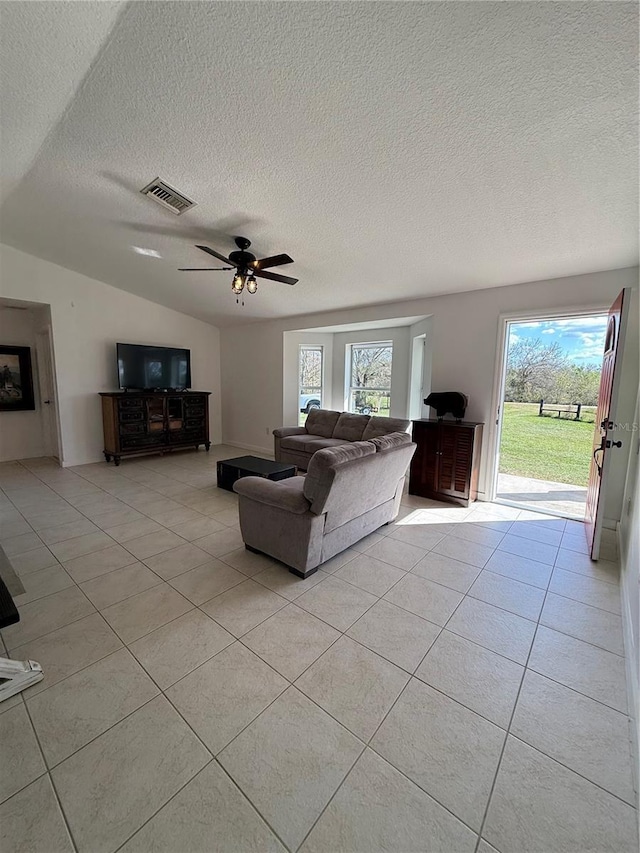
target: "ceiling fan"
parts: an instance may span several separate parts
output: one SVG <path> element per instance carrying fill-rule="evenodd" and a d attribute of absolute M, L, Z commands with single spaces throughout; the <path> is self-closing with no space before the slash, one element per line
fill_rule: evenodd
<path fill-rule="evenodd" d="M 267 268 L 292 263 L 293 259 L 287 253 L 261 259 L 257 259 L 251 252 L 247 251 L 252 243 L 247 238 L 238 236 L 233 239 L 239 251 L 233 251 L 227 257 L 204 245 L 197 245 L 196 247 L 230 266 L 219 268 L 180 268 L 180 271 L 215 271 L 236 269 L 232 284 L 232 292 L 237 295 L 241 294 L 246 286 L 247 292 L 254 294 L 257 289 L 257 277 L 280 282 L 291 285 L 295 285 L 298 279 L 267 271 Z"/>

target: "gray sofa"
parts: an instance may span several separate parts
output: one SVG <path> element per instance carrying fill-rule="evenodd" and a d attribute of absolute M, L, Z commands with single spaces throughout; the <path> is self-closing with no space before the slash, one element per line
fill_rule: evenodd
<path fill-rule="evenodd" d="M 242 477 L 232 486 L 239 496 L 239 515 L 242 535 L 247 549 L 266 554 L 284 563 L 297 575 L 306 577 L 315 572 L 321 564 L 396 517 L 402 496 L 405 474 L 416 447 L 407 433 L 395 433 L 366 441 L 350 442 L 320 450 L 313 455 L 306 476 L 298 476 L 275 482 L 258 477 Z"/>
<path fill-rule="evenodd" d="M 365 441 L 388 434 L 407 431 L 410 421 L 401 419 L 370 416 L 320 409 L 311 409 L 309 413 L 304 427 L 284 427 L 273 430 L 275 461 L 296 465 L 299 469 L 306 470 L 313 454 L 319 450 L 359 441 Z"/>

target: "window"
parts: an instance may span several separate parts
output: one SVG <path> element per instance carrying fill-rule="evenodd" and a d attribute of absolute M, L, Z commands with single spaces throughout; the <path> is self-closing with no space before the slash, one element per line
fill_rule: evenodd
<path fill-rule="evenodd" d="M 299 350 L 299 425 L 304 425 L 310 409 L 322 407 L 323 366 L 323 347 L 316 345 L 300 345 Z"/>
<path fill-rule="evenodd" d="M 355 413 L 370 414 L 386 417 L 390 415 L 390 396 L 393 346 L 391 341 L 373 343 L 353 344 L 348 347 L 349 368 L 348 373 L 348 411 Z"/>

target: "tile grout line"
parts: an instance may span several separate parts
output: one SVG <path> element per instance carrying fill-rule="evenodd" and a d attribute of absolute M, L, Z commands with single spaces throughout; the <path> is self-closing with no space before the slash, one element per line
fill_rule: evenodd
<path fill-rule="evenodd" d="M 151 821 L 155 818 L 158 813 L 176 797 L 193 781 L 215 761 L 215 757 L 211 757 L 211 759 L 192 777 L 188 780 L 164 803 L 139 827 L 121 843 L 118 847 L 114 849 L 113 853 L 117 853 Z"/>
<path fill-rule="evenodd" d="M 75 841 L 73 838 L 69 824 L 63 809 L 62 806 L 59 796 L 51 775 L 51 770 L 63 763 L 65 761 L 69 758 L 70 758 L 86 746 L 87 746 L 91 743 L 96 740 L 108 731 L 113 728 L 114 728 L 126 719 L 134 714 L 143 707 L 148 704 L 159 696 L 163 696 L 164 699 L 170 704 L 173 709 L 183 721 L 196 738 L 201 744 L 206 751 L 211 755 L 211 759 L 205 766 L 205 767 L 209 765 L 212 761 L 216 761 L 217 765 L 221 767 L 222 767 L 216 759 L 215 757 L 204 743 L 199 736 L 191 726 L 189 722 L 185 719 L 181 713 L 175 706 L 171 700 L 166 694 L 165 692 L 157 683 L 153 678 L 150 673 L 149 674 L 145 668 L 145 670 L 146 674 L 155 685 L 159 691 L 160 692 L 146 702 L 126 715 L 124 717 L 117 721 L 105 730 L 97 735 L 89 741 L 77 749 L 68 756 L 67 756 L 62 760 L 55 765 L 54 764 L 54 768 L 49 768 L 42 749 L 41 743 L 31 717 L 30 712 L 29 715 L 29 719 L 33 730 L 37 740 L 44 763 L 45 767 L 47 768 L 46 773 L 49 777 L 52 785 L 54 788 L 55 794 L 57 799 L 67 827 L 69 834 L 72 839 L 72 842 L 77 851 L 77 844 L 76 846 Z M 258 813 L 270 830 L 272 830 L 278 839 L 284 844 L 285 843 L 281 840 L 279 836 L 257 809 L 256 807 L 246 795 L 237 785 L 233 779 L 232 781 L 236 788 L 240 791 L 242 795 L 247 801 L 254 810 Z M 131 649 L 129 647 L 115 631 L 117 637 L 123 644 L 122 648 L 124 648 L 132 655 L 133 659 L 137 661 L 139 665 L 141 665 L 144 670 L 144 666 L 142 666 Z M 148 819 L 150 820 L 168 803 L 172 798 L 178 794 L 180 792 L 176 792 L 167 802 L 163 803 L 155 813 Z M 257 717 L 258 716 L 266 710 L 267 709 L 263 709 L 259 714 L 250 721 L 245 728 L 246 728 L 254 722 Z M 139 831 L 143 827 L 138 827 L 134 833 L 127 839 L 123 842 L 123 844 L 127 843 L 128 840 Z M 279 696 L 281 696 L 283 692 L 288 689 L 288 687 L 293 686 L 291 682 L 290 681 L 287 688 L 283 688 L 285 689 L 273 700 L 275 702 Z M 113 631 L 113 628 L 111 628 L 104 618 L 104 617 L 100 611 L 96 609 L 96 612 L 98 612 L 102 618 L 111 630 Z M 117 653 L 118 652 L 122 650 L 123 649 L 119 649 L 112 652 L 100 659 L 103 660 L 111 654 Z M 181 790 L 188 784 L 190 783 L 195 776 L 194 776 L 186 782 L 184 786 L 179 790 Z M 196 609 L 200 610 L 199 606 L 193 605 L 195 606 L 191 609 Z M 205 768 L 203 766 L 196 776 Z M 212 618 L 207 614 L 203 614 L 207 616 L 207 618 Z M 213 655 L 212 657 L 207 660 L 210 660 L 217 655 Z M 25 703 L 23 699 L 23 704 L 24 704 L 26 708 L 26 701 Z M 265 660 L 264 664 L 269 666 Z M 229 633 L 231 637 L 232 636 L 233 636 L 230 632 L 226 632 Z M 238 641 L 235 637 L 233 641 Z M 225 771 L 223 767 L 222 770 L 226 773 L 226 769 Z M 75 582 L 79 589 L 79 585 L 74 581 Z M 90 664 L 87 666 L 91 666 L 94 664 Z M 148 822 L 147 820 L 143 826 Z M 162 626 L 158 626 L 160 627 L 164 627 L 164 625 Z M 232 643 L 228 644 L 232 646 Z M 219 651 L 224 651 L 224 649 L 223 649 Z M 215 654 L 219 654 L 221 652 L 219 652 Z M 208 661 L 206 661 L 202 663 L 206 663 Z M 62 681 L 67 679 L 63 679 L 60 681 Z M 124 845 L 120 845 L 121 848 Z M 147 635 L 149 634 L 145 635 L 143 636 L 149 636 Z M 85 669 L 89 667 L 85 667 L 84 669 Z M 180 617 L 175 617 L 178 618 L 182 618 Z M 169 620 L 172 621 L 176 621 L 174 620 Z M 167 624 L 171 624 L 169 623 L 164 623 Z M 137 640 L 136 641 L 132 641 L 132 642 L 136 642 Z M 183 614 L 181 615 L 185 615 L 187 614 Z M 223 628 L 223 630 L 227 630 L 225 629 Z M 150 632 L 148 633 L 152 633 L 154 632 Z M 143 638 L 139 638 L 137 639 L 141 639 Z M 192 670 L 192 672 L 194 671 L 196 670 Z M 57 682 L 55 683 L 59 683 L 61 682 Z M 50 686 L 54 686 L 56 685 L 52 685 Z M 42 691 L 40 692 L 44 692 L 46 691 Z M 36 780 L 32 780 L 32 782 L 34 781 Z M 165 582 L 166 584 L 166 581 L 162 581 Z M 74 672 L 72 675 L 75 674 Z M 70 676 L 67 677 L 71 677 L 71 674 Z M 284 679 L 287 680 L 288 682 L 288 679 Z M 269 704 L 273 704 L 273 702 L 272 703 Z M 198 668 L 197 666 L 196 669 Z M 227 775 L 228 777 L 228 772 Z"/>
<path fill-rule="evenodd" d="M 354 764 L 347 773 L 342 781 L 334 793 L 334 794 L 330 800 L 329 802 L 331 802 L 331 801 L 335 795 L 342 785 L 350 773 L 353 768 L 353 767 L 359 758 L 362 754 L 362 752 L 361 751 L 360 755 Z M 324 713 L 328 713 L 338 724 L 345 728 L 344 725 L 345 724 L 340 723 L 340 721 L 335 718 L 324 709 L 320 707 L 322 706 L 316 706 L 320 708 L 321 708 L 322 711 L 324 711 Z M 296 599 L 291 600 L 287 600 L 283 598 L 284 599 L 282 600 L 287 602 L 282 606 L 285 607 L 286 607 L 287 604 L 291 604 L 295 603 Z M 509 725 L 511 725 L 511 721 L 513 718 L 514 713 L 515 715 L 515 709 L 517 704 L 517 700 L 516 700 Z M 535 633 L 532 642 L 531 647 L 529 653 L 529 655 L 527 659 L 527 663 L 533 647 L 533 643 L 535 640 Z M 346 632 L 350 629 L 348 628 L 344 631 L 340 631 L 340 635 L 343 636 L 348 636 Z M 409 677 L 407 683 L 408 685 L 410 682 L 412 677 L 417 677 L 410 673 L 409 672 Z M 462 599 L 460 603 L 462 602 L 467 595 L 469 595 L 468 590 L 467 593 L 462 593 Z M 242 642 L 241 638 L 238 638 L 234 637 L 234 641 Z M 536 634 L 537 632 L 537 627 L 539 626 L 540 622 L 539 618 L 536 624 Z M 383 600 L 383 596 L 376 596 L 377 600 Z M 201 605 L 195 605 L 193 606 L 197 609 L 201 609 Z M 439 637 L 441 633 L 444 628 L 440 628 L 440 631 L 439 631 L 437 636 Z M 502 759 L 502 753 L 499 761 L 498 770 L 501 763 Z M 368 612 L 369 609 L 371 609 L 371 607 L 375 606 L 375 603 L 370 606 L 365 613 Z M 253 576 L 248 576 L 244 579 L 252 579 Z M 545 601 L 548 591 L 548 586 L 547 589 L 545 592 Z M 325 650 L 320 657 L 322 657 L 329 649 Z M 214 600 L 214 599 L 219 596 L 214 596 L 213 599 L 208 599 L 208 601 Z M 306 673 L 306 668 L 298 677 L 297 675 L 298 679 L 305 671 Z M 268 616 L 263 621 L 263 622 L 272 617 Z M 166 583 L 168 582 L 161 578 L 160 579 L 161 581 Z M 291 683 L 293 682 L 289 682 L 289 686 L 296 686 Z M 159 688 L 161 691 L 161 695 L 164 695 L 164 691 Z M 368 650 L 375 654 L 379 654 L 377 652 L 373 652 L 373 650 Z M 349 638 L 352 640 L 356 642 L 359 642 L 356 640 L 354 640 L 354 638 Z M 428 652 L 427 652 L 420 662 L 425 659 L 424 658 Z M 526 674 L 526 668 L 527 670 L 528 666 L 526 666 L 524 671 Z M 398 581 L 395 582 L 397 583 L 403 578 L 399 578 Z M 361 614 L 363 615 L 357 618 L 361 618 L 366 614 Z M 429 796 L 431 796 L 428 792 L 424 792 Z M 363 645 L 364 648 L 368 648 L 363 644 L 359 644 L 362 645 Z M 210 618 L 212 618 L 207 613 L 206 615 Z M 127 644 L 125 644 L 124 647 L 128 648 Z M 518 697 L 519 699 L 520 690 L 518 692 Z M 358 552 L 361 554 L 365 553 L 367 552 Z M 78 586 L 80 585 L 73 581 L 73 582 Z M 337 642 L 339 638 L 338 638 L 333 642 Z M 129 650 L 132 655 L 133 653 L 130 649 L 127 650 Z M 255 654 L 256 654 L 253 650 L 249 650 Z M 391 711 L 391 707 L 387 713 L 387 714 Z M 457 820 L 461 820 L 456 816 L 455 816 Z M 224 626 L 220 626 L 225 630 L 227 630 L 228 629 L 224 629 Z M 271 666 L 266 662 L 265 660 L 266 665 Z M 522 684 L 522 680 L 521 683 L 520 688 L 521 690 Z M 256 716 L 252 722 L 256 719 L 258 718 Z M 475 543 L 471 542 L 472 545 L 478 543 Z M 254 804 L 251 804 L 253 807 L 255 810 L 255 806 L 252 805 Z M 233 636 L 235 636 L 231 634 L 231 632 L 227 632 L 230 633 L 232 637 Z M 383 658 L 385 656 L 380 655 L 380 657 L 382 657 Z M 313 663 L 309 665 L 309 666 L 313 666 Z M 416 670 L 420 665 L 419 663 L 417 668 L 416 666 Z M 353 584 L 352 585 L 357 587 L 357 585 Z M 400 695 L 401 695 L 405 688 L 403 688 L 403 690 Z M 492 605 L 497 607 L 499 606 L 497 605 Z M 485 648 L 482 646 L 480 646 L 480 648 Z M 452 699 L 452 697 L 447 697 L 450 699 Z M 496 772 L 496 779 L 497 777 L 497 770 Z M 219 593 L 219 595 L 223 594 L 224 593 Z M 335 626 L 330 626 L 333 627 L 335 630 Z M 393 587 L 395 584 L 390 587 L 393 588 Z M 316 615 L 314 614 L 310 614 L 314 616 Z M 211 658 L 207 659 L 209 660 L 213 659 Z M 393 665 L 397 666 L 399 665 L 395 664 Z M 442 694 L 446 696 L 448 694 Z M 386 717 L 386 714 L 384 719 L 383 717 L 383 721 Z M 557 759 L 551 759 L 555 761 Z M 495 783 L 495 777 L 494 779 L 494 785 Z M 591 605 L 585 605 L 588 606 L 593 606 Z M 522 618 L 527 618 L 525 617 L 519 617 Z M 403 668 L 400 667 L 401 671 Z M 320 618 L 316 616 L 315 618 Z M 217 654 L 221 653 L 219 652 L 215 654 Z M 523 674 L 523 679 L 524 677 L 524 672 Z M 504 746 L 503 748 L 503 753 L 504 751 Z M 325 811 L 323 809 L 323 811 L 321 814 Z M 434 583 L 437 583 L 435 580 Z M 508 612 L 512 612 L 510 611 L 505 611 Z M 513 614 L 516 615 L 520 615 L 518 614 Z M 418 617 L 421 618 L 425 618 L 423 617 Z M 256 715 L 259 716 L 260 716 L 260 714 Z M 251 725 L 251 723 L 247 724 L 250 725 Z M 347 731 L 350 731 L 348 728 Z M 416 784 L 414 781 L 413 784 Z M 319 816 L 318 819 L 315 821 L 319 820 Z M 315 826 L 315 823 L 312 825 Z M 401 571 L 405 571 L 407 570 L 403 570 Z M 279 593 L 275 593 L 276 595 Z M 459 605 L 455 608 L 457 609 L 457 608 Z M 215 622 L 215 618 L 213 621 Z M 325 620 L 321 620 L 319 621 L 323 621 Z M 356 622 L 359 620 L 355 620 Z M 158 627 L 162 627 L 164 626 L 160 626 Z M 289 688 L 285 688 L 285 690 L 287 689 Z M 571 689 L 573 688 L 569 688 L 567 689 Z M 458 700 L 454 700 L 452 701 L 456 701 Z M 592 701 L 596 701 L 598 700 L 594 700 Z M 318 704 L 316 703 L 314 702 L 314 704 Z M 492 786 L 492 790 L 493 792 L 493 788 Z M 605 790 L 607 789 L 603 789 L 601 790 Z M 488 811 L 488 807 L 487 805 L 487 809 Z M 486 818 L 486 814 L 485 812 L 485 816 Z M 139 831 L 139 829 L 135 831 Z M 164 525 L 160 525 L 163 526 L 164 528 Z M 243 582 L 242 580 L 240 583 Z M 368 590 L 364 590 L 367 591 L 368 593 Z M 469 596 L 472 597 L 473 599 L 473 596 Z M 186 677 L 186 674 L 185 676 L 182 677 Z M 313 700 L 309 700 L 312 701 L 313 703 Z M 386 759 L 382 759 L 385 760 L 386 762 Z M 483 571 L 483 570 L 484 569 L 480 570 Z M 305 609 L 303 608 L 302 608 L 303 610 Z M 333 644 L 334 643 L 330 644 L 333 645 Z M 331 647 L 332 646 L 328 647 L 331 648 Z M 215 657 L 215 655 L 214 656 L 211 657 Z M 317 660 L 321 658 L 316 659 Z M 289 680 L 287 679 L 286 679 L 287 681 Z M 381 722 L 380 726 L 382 724 Z M 375 546 L 370 546 L 373 547 Z M 496 550 L 495 548 L 494 551 Z M 400 567 L 395 567 L 398 568 Z M 405 576 L 404 574 L 403 577 Z M 389 591 L 388 589 L 387 592 Z M 206 601 L 205 604 L 207 603 Z M 400 608 L 403 609 L 405 608 Z M 503 608 L 498 608 L 501 609 Z M 96 611 L 99 612 L 101 611 Z M 308 612 L 310 611 L 305 611 Z M 409 612 L 411 611 L 406 611 Z M 427 621 L 429 620 L 424 620 Z M 529 620 L 532 621 L 534 620 Z M 218 624 L 220 623 L 215 623 Z M 261 624 L 263 623 L 258 623 Z M 256 627 L 258 626 L 253 626 Z M 353 626 L 348 626 L 351 627 Z M 254 629 L 249 629 L 252 630 Z M 575 638 L 578 639 L 580 638 Z M 472 642 L 474 641 L 469 641 Z M 475 644 L 478 645 L 480 644 Z M 135 654 L 134 657 L 135 659 Z M 316 662 L 315 660 L 314 663 Z M 394 662 L 389 662 L 392 663 Z M 309 668 L 308 666 L 307 669 Z M 440 692 L 442 691 L 437 691 Z M 281 695 L 283 694 L 278 694 Z M 276 699 L 278 698 L 277 696 Z M 462 706 L 465 707 L 467 706 Z M 262 713 L 264 712 L 259 712 Z M 478 712 L 473 712 L 476 713 Z M 506 739 L 505 742 L 506 744 Z M 595 784 L 597 783 L 592 783 Z M 327 805 L 328 807 L 328 802 Z M 310 829 L 309 832 L 311 831 Z M 206 517 L 205 515 L 204 517 Z M 469 541 L 468 539 L 467 541 Z M 230 551 L 229 553 L 231 553 Z M 428 551 L 427 553 L 429 553 Z M 385 562 L 384 560 L 383 562 Z M 392 565 L 391 563 L 390 565 Z M 187 571 L 189 571 L 188 569 Z M 408 571 L 407 573 L 409 573 Z M 576 574 L 578 574 L 577 572 Z M 348 582 L 347 580 L 346 582 Z M 179 618 L 178 616 L 177 618 Z M 172 619 L 171 621 L 173 621 Z M 165 624 L 167 624 L 166 622 Z M 327 624 L 329 624 L 328 622 Z M 355 624 L 354 622 L 353 624 Z M 432 624 L 434 624 L 433 622 Z M 438 625 L 437 627 L 439 627 Z M 154 630 L 156 630 L 155 628 Z M 145 636 L 147 636 L 146 634 Z M 509 658 L 508 660 L 510 660 Z M 202 665 L 201 663 L 200 665 Z M 297 687 L 296 689 L 298 689 Z M 577 690 L 576 692 L 578 692 Z M 306 695 L 305 693 L 304 695 Z M 168 698 L 167 696 L 166 698 Z M 309 698 L 308 696 L 307 698 Z M 275 699 L 274 701 L 276 701 Z M 462 704 L 461 702 L 460 704 Z M 470 708 L 469 710 L 471 710 Z M 481 714 L 480 716 L 482 716 Z M 391 766 L 393 766 L 392 764 Z M 569 767 L 568 769 L 570 769 Z M 199 772 L 201 772 L 200 770 Z M 400 770 L 399 772 L 401 772 Z M 575 772 L 574 770 L 573 772 Z M 403 773 L 402 775 L 404 775 Z M 580 775 L 579 773 L 578 775 Z M 408 778 L 407 776 L 406 778 Z M 410 781 L 412 781 L 411 779 Z M 188 784 L 187 782 L 186 784 Z M 609 791 L 608 793 L 610 793 Z M 614 794 L 613 796 L 615 796 Z M 622 802 L 624 802 L 623 800 Z M 169 585 L 170 587 L 170 584 Z M 272 591 L 273 593 L 273 590 Z M 452 615 L 453 617 L 453 614 Z M 437 640 L 437 637 L 436 638 Z M 434 641 L 435 643 L 435 640 Z M 246 649 L 246 646 L 245 647 Z M 196 668 L 197 670 L 197 667 Z M 193 673 L 193 670 L 192 671 Z M 414 671 L 415 673 L 415 670 Z M 394 704 L 395 706 L 395 703 Z M 177 709 L 176 710 L 177 712 Z M 494 724 L 495 726 L 495 723 Z M 379 729 L 379 726 L 378 727 Z M 244 729 L 243 730 L 244 732 Z M 376 730 L 377 732 L 377 729 Z M 237 738 L 237 735 L 236 736 Z M 373 738 L 373 735 L 372 736 Z M 326 806 L 325 807 L 326 809 Z M 277 836 L 277 833 L 276 834 Z M 304 841 L 303 842 L 304 844 Z M 479 841 L 478 842 L 479 844 Z"/>
<path fill-rule="evenodd" d="M 21 694 L 22 703 L 28 718 L 33 733 L 37 743 L 49 782 L 52 788 L 57 805 L 61 815 L 70 840 L 75 851 L 78 851 L 78 849 L 71 827 L 49 768 L 39 734 L 33 721 L 31 713 L 25 698 Z M 33 780 L 28 784 L 31 784 L 37 780 Z"/>
<path fill-rule="evenodd" d="M 506 730 L 504 739 L 490 789 L 481 823 L 475 850 L 475 853 L 478 853 L 478 849 L 481 842 L 493 796 L 510 734 L 511 726 L 513 721 L 528 668 L 529 659 L 533 650 L 539 626 L 539 621 L 535 629 L 524 666 L 518 689 Z M 543 603 L 543 608 L 548 591 L 548 586 Z"/>

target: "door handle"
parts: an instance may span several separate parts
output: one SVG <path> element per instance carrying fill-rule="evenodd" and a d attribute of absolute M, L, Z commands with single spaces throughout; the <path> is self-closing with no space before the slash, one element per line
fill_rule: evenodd
<path fill-rule="evenodd" d="M 597 454 L 604 451 L 604 447 L 599 445 L 593 452 L 593 458 L 597 468 L 599 476 L 603 475 L 602 474 L 602 468 L 600 462 L 598 461 Z"/>
<path fill-rule="evenodd" d="M 51 401 L 49 400 L 44 400 L 43 403 L 47 405 L 50 405 L 51 403 Z"/>
<path fill-rule="evenodd" d="M 602 467 L 599 461 L 598 462 L 597 454 L 613 447 L 621 448 L 623 444 L 621 440 L 615 441 L 610 440 L 603 437 L 601 440 L 601 445 L 593 450 L 593 458 L 597 467 L 600 477 L 602 474 Z"/>

